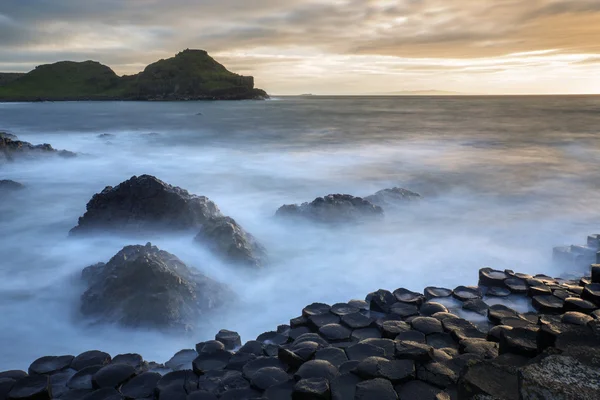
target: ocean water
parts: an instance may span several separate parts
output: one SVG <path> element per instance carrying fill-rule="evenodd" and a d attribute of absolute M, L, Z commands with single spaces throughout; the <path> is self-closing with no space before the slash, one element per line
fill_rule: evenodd
<path fill-rule="evenodd" d="M 0 200 L 0 370 L 23 368 L 42 355 L 77 354 L 88 349 L 100 349 L 112 353 L 139 352 L 146 359 L 164 363 L 177 351 L 211 338 L 221 328 L 239 331 L 245 342 L 299 315 L 304 305 L 317 301 L 332 303 L 363 297 L 372 290 L 404 287 L 418 291 L 429 285 L 451 287 L 477 283 L 477 270 L 483 266 L 556 276 L 586 273 L 551 264 L 552 246 L 584 242 L 586 235 L 600 230 L 600 97 L 281 97 L 269 101 L 164 103 L 124 102 L 33 103 L 0 104 L 0 130 L 10 131 L 24 140 L 82 153 L 76 160 L 52 159 L 0 164 L 0 178 L 23 182 L 28 188 L 7 200 Z M 192 337 L 90 324 L 79 313 L 79 298 L 85 289 L 78 277 L 85 266 L 107 260 L 126 244 L 145 244 L 148 240 L 213 278 L 226 283 L 239 295 L 234 304 L 202 319 Z M 163 235 L 128 238 L 110 236 L 76 239 L 66 237 L 93 194 L 138 174 L 152 174 L 169 183 L 208 197 L 260 240 L 269 251 L 271 264 L 257 274 L 223 263 L 192 243 L 192 237 Z M 364 196 L 395 185 L 421 193 L 423 201 L 387 212 L 385 220 L 365 225 L 332 228 L 278 221 L 272 217 L 281 204 L 309 201 L 332 192 Z M 115 137 L 99 138 L 105 132 Z"/>

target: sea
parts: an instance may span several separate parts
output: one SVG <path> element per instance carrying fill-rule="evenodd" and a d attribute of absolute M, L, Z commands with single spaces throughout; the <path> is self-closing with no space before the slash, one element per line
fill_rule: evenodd
<path fill-rule="evenodd" d="M 0 179 L 11 179 L 26 184 L 26 189 L 0 201 L 0 370 L 26 369 L 38 356 L 76 354 L 96 348 L 112 354 L 139 352 L 146 360 L 163 363 L 178 351 L 213 338 L 220 328 L 238 331 L 246 342 L 300 315 L 303 307 L 314 302 L 334 303 L 363 298 L 374 290 L 404 287 L 419 292 L 427 286 L 477 285 L 478 269 L 488 267 L 555 276 L 584 275 L 586 270 L 552 262 L 552 246 L 585 243 L 586 235 L 600 232 L 600 96 L 446 97 L 305 97 L 275 97 L 268 101 L 210 102 L 80 102 L 0 103 L 0 128 L 34 144 L 49 143 L 54 147 L 80 153 L 75 159 L 47 158 L 0 164 Z M 108 260 L 124 246 L 149 242 L 174 254 L 190 266 L 227 285 L 237 294 L 233 303 L 200 319 L 193 334 L 179 335 L 91 323 L 79 313 L 80 297 L 86 288 L 79 278 L 84 267 Z M 148 174 L 214 201 L 223 213 L 234 218 L 266 247 L 271 262 L 258 272 L 225 263 L 196 244 L 189 235 L 159 235 L 130 238 L 109 235 L 78 239 L 67 237 L 93 194 L 140 174 Z M 362 196 L 390 187 L 401 187 L 420 193 L 423 200 L 387 210 L 384 220 L 358 225 L 329 226 L 282 221 L 273 217 L 280 205 L 305 202 L 334 192 Z"/>

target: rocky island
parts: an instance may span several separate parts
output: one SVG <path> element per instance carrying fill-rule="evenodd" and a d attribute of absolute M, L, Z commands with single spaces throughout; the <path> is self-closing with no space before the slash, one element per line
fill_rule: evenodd
<path fill-rule="evenodd" d="M 95 61 L 74 62 L 63 61 L 52 64 L 41 65 L 26 74 L 0 73 L 0 101 L 67 101 L 90 100 L 135 100 L 139 101 L 150 100 L 171 101 L 194 100 L 235 100 L 268 98 L 267 92 L 254 87 L 254 78 L 250 76 L 242 76 L 229 71 L 222 65 L 213 59 L 206 51 L 185 49 L 174 57 L 149 64 L 140 74 L 119 76 L 110 68 Z"/>

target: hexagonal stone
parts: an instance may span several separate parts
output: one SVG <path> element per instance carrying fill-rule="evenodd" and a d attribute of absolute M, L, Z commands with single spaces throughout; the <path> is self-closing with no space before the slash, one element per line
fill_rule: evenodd
<path fill-rule="evenodd" d="M 397 359 L 404 359 L 411 360 L 423 363 L 424 362 L 430 362 L 433 358 L 433 354 L 434 348 L 426 344 L 416 342 L 406 341 L 397 341 L 396 344 L 396 355 L 395 353 Z"/>
<path fill-rule="evenodd" d="M 129 380 L 136 375 L 136 371 L 134 367 L 126 364 L 110 364 L 103 367 L 94 374 L 92 378 L 92 383 L 94 388 L 116 388 Z"/>
<path fill-rule="evenodd" d="M 489 321 L 496 325 L 500 324 L 502 319 L 508 317 L 516 317 L 518 312 L 504 305 L 500 304 L 496 304 L 491 306 L 490 306 L 487 313 Z"/>
<path fill-rule="evenodd" d="M 244 389 L 235 389 L 229 390 L 223 393 L 219 400 L 255 400 L 262 399 L 261 392 L 251 388 L 246 388 Z"/>
<path fill-rule="evenodd" d="M 411 330 L 411 325 L 403 321 L 395 320 L 387 320 L 382 325 L 382 337 L 390 339 L 395 339 L 400 332 L 406 332 Z"/>
<path fill-rule="evenodd" d="M 302 311 L 302 315 L 308 318 L 309 317 L 315 315 L 317 315 L 329 313 L 331 306 L 328 305 L 323 303 L 312 303 L 304 308 Z"/>
<path fill-rule="evenodd" d="M 451 348 L 455 348 L 457 345 L 451 334 L 447 333 L 435 333 L 430 335 L 426 336 L 426 344 L 436 349 Z"/>
<path fill-rule="evenodd" d="M 419 314 L 419 310 L 417 306 L 413 304 L 397 302 L 393 304 L 390 308 L 390 313 L 393 315 L 397 315 L 403 318 Z"/>
<path fill-rule="evenodd" d="M 434 318 L 430 317 L 415 317 L 411 322 L 412 327 L 416 330 L 428 335 L 432 333 L 439 333 L 443 332 L 442 323 L 438 320 Z"/>
<path fill-rule="evenodd" d="M 527 296 L 532 297 L 539 296 L 552 295 L 552 289 L 544 285 L 540 285 L 542 286 L 530 286 L 528 289 Z"/>
<path fill-rule="evenodd" d="M 197 351 L 192 349 L 185 349 L 178 352 L 168 361 L 165 364 L 166 367 L 172 370 L 177 370 L 192 369 L 192 363 L 199 355 Z"/>
<path fill-rule="evenodd" d="M 424 334 L 421 332 L 413 330 L 409 330 L 411 331 L 402 332 L 397 335 L 395 339 L 397 341 L 412 341 L 420 343 L 426 343 L 426 339 Z"/>
<path fill-rule="evenodd" d="M 532 299 L 532 304 L 535 309 L 539 312 L 553 314 L 557 314 L 562 312 L 564 303 L 562 300 L 552 295 L 544 295 L 540 296 L 534 296 Z"/>
<path fill-rule="evenodd" d="M 486 399 L 494 399 L 519 400 L 518 392 L 517 377 L 514 369 L 504 367 L 495 363 L 483 362 L 477 362 L 467 367 L 462 373 L 458 386 L 458 392 L 459 398 Z"/>
<path fill-rule="evenodd" d="M 302 379 L 319 378 L 324 378 L 330 380 L 339 375 L 339 370 L 333 365 L 329 362 L 324 360 L 312 360 L 303 364 L 294 375 L 294 378 L 298 381 Z"/>
<path fill-rule="evenodd" d="M 302 316 L 297 317 L 292 319 L 290 319 L 290 327 L 293 328 L 299 327 L 302 326 L 306 326 L 308 322 L 308 318 L 302 315 Z"/>
<path fill-rule="evenodd" d="M 15 382 L 12 386 L 8 395 L 8 399 L 13 400 L 42 400 L 51 399 L 50 381 L 48 375 L 37 375 L 25 377 Z"/>
<path fill-rule="evenodd" d="M 358 343 L 347 348 L 346 351 L 349 360 L 361 361 L 366 358 L 372 356 L 378 356 L 382 357 L 386 354 L 384 349 L 371 344 L 362 343 Z"/>
<path fill-rule="evenodd" d="M 392 339 L 374 338 L 371 338 L 360 341 L 359 343 L 372 345 L 384 349 L 384 356 L 390 358 L 394 357 L 395 349 L 395 343 Z"/>
<path fill-rule="evenodd" d="M 456 318 L 454 319 L 460 318 L 455 314 L 448 312 L 438 312 L 430 316 L 439 320 L 439 321 L 443 321 L 444 319 L 451 318 Z"/>
<path fill-rule="evenodd" d="M 322 346 L 327 346 L 329 345 L 327 341 L 320 336 L 319 334 L 310 332 L 311 333 L 306 333 L 297 337 L 293 342 L 293 345 L 296 345 L 302 342 L 314 342 Z"/>
<path fill-rule="evenodd" d="M 356 389 L 356 385 L 361 382 L 361 379 L 352 373 L 343 373 L 335 378 L 330 382 L 331 390 L 331 400 L 339 400 L 354 399 Z"/>
<path fill-rule="evenodd" d="M 236 332 L 223 329 L 218 332 L 215 336 L 215 340 L 219 341 L 224 344 L 226 350 L 232 350 L 242 346 L 240 335 Z"/>
<path fill-rule="evenodd" d="M 10 370 L 6 371 L 0 372 L 0 379 L 6 378 L 10 379 L 19 380 L 28 376 L 27 372 L 20 370 Z"/>
<path fill-rule="evenodd" d="M 347 303 L 337 303 L 333 305 L 332 304 L 330 311 L 331 313 L 336 315 L 340 317 L 344 315 L 356 313 L 360 311 L 361 309 Z"/>
<path fill-rule="evenodd" d="M 424 295 L 427 300 L 429 300 L 435 298 L 441 298 L 448 297 L 452 295 L 452 290 L 450 289 L 438 287 L 434 287 L 430 286 L 431 287 L 426 287 L 424 290 Z"/>
<path fill-rule="evenodd" d="M 70 389 L 72 390 L 68 390 L 61 395 L 60 399 L 63 400 L 80 400 L 85 396 L 88 394 L 94 392 L 90 389 L 88 390 L 82 389 Z"/>
<path fill-rule="evenodd" d="M 419 380 L 414 380 L 395 387 L 398 394 L 400 400 L 441 400 L 440 395 L 445 392 L 441 389 Z"/>
<path fill-rule="evenodd" d="M 420 380 L 442 388 L 447 388 L 455 385 L 458 379 L 458 375 L 453 369 L 448 367 L 446 363 L 434 362 L 418 365 L 417 374 Z"/>
<path fill-rule="evenodd" d="M 375 399 L 380 400 L 397 400 L 398 397 L 390 381 L 382 378 L 375 378 L 377 379 L 372 379 L 361 382 L 356 385 L 355 400 L 371 400 Z"/>
<path fill-rule="evenodd" d="M 359 310 L 369 310 L 369 303 L 364 300 L 357 299 L 353 299 L 349 301 L 348 300 L 348 304 L 354 307 L 359 308 Z"/>
<path fill-rule="evenodd" d="M 307 326 L 299 326 L 301 327 L 292 328 L 289 332 L 288 331 L 289 339 L 294 340 L 303 335 L 308 333 L 312 333 L 311 329 Z"/>
<path fill-rule="evenodd" d="M 51 392 L 53 397 L 59 397 L 67 391 L 69 390 L 66 384 L 77 371 L 70 368 L 51 374 L 50 377 Z M 0 390 L 0 398 L 2 398 L 2 390 Z"/>
<path fill-rule="evenodd" d="M 486 293 L 485 293 L 487 297 L 505 297 L 510 296 L 511 292 L 508 288 L 502 287 L 491 287 L 487 288 Z"/>
<path fill-rule="evenodd" d="M 589 301 L 578 298 L 573 297 L 569 297 L 564 300 L 564 311 L 573 311 L 580 312 L 586 314 L 590 314 L 598 308 L 595 304 Z"/>
<path fill-rule="evenodd" d="M 528 286 L 525 280 L 517 278 L 509 278 L 504 281 L 505 286 L 513 293 L 518 294 L 526 294 L 528 290 Z"/>
<path fill-rule="evenodd" d="M 186 400 L 218 400 L 217 396 L 212 393 L 206 391 L 200 390 L 192 392 L 188 396 L 187 394 Z"/>
<path fill-rule="evenodd" d="M 336 367 L 339 368 L 339 366 L 348 360 L 348 358 L 345 351 L 341 349 L 333 347 L 329 347 L 318 350 L 315 354 L 315 360 L 324 360 L 329 362 Z"/>
<path fill-rule="evenodd" d="M 230 358 L 228 363 L 226 369 L 231 370 L 242 371 L 244 365 L 249 362 L 257 358 L 257 356 L 253 353 L 247 353 L 238 351 Z"/>
<path fill-rule="evenodd" d="M 192 363 L 193 367 L 193 371 L 198 375 L 202 375 L 208 371 L 215 370 L 220 370 L 224 369 L 227 365 L 232 355 L 231 353 L 225 350 L 218 350 L 211 353 L 200 353 L 198 357 Z"/>
<path fill-rule="evenodd" d="M 359 363 L 353 372 L 360 377 L 364 379 L 368 379 L 381 378 L 386 379 L 395 384 L 404 382 L 408 380 L 414 379 L 415 371 L 414 361 L 405 359 L 403 360 L 390 360 L 380 357 L 368 357 Z"/>
<path fill-rule="evenodd" d="M 219 370 L 221 371 L 209 371 L 204 375 L 199 377 L 197 388 L 191 386 L 185 388 L 188 393 L 197 390 L 201 390 L 213 393 L 218 396 L 222 396 L 226 392 L 235 389 L 250 389 L 250 383 L 243 376 L 241 372 L 237 371 Z"/>
<path fill-rule="evenodd" d="M 353 330 L 351 334 L 351 338 L 356 341 L 360 341 L 365 339 L 374 338 L 381 338 L 381 332 L 376 328 L 360 328 L 362 329 L 357 329 Z"/>
<path fill-rule="evenodd" d="M 309 317 L 308 327 L 317 331 L 322 327 L 326 325 L 333 324 L 340 324 L 340 317 L 331 313 L 322 314 Z"/>
<path fill-rule="evenodd" d="M 441 322 L 443 326 L 446 331 L 450 332 L 453 338 L 458 341 L 471 338 L 486 338 L 486 334 L 480 331 L 474 324 L 469 321 L 462 319 L 446 319 Z"/>
<path fill-rule="evenodd" d="M 123 398 L 119 392 L 113 388 L 101 388 L 90 393 L 84 396 L 81 400 L 122 400 Z"/>
<path fill-rule="evenodd" d="M 121 393 L 128 398 L 139 399 L 153 396 L 157 383 L 162 377 L 159 373 L 153 372 L 144 372 L 132 379 L 121 387 Z"/>
<path fill-rule="evenodd" d="M 475 354 L 480 356 L 484 359 L 492 359 L 496 358 L 499 354 L 499 347 L 498 343 L 490 342 L 484 339 L 468 339 L 460 342 L 459 347 L 461 353 Z"/>
<path fill-rule="evenodd" d="M 511 353 L 528 357 L 534 357 L 538 354 L 537 337 L 537 332 L 523 328 L 513 328 L 512 330 L 504 331 L 500 339 L 499 353 L 502 354 L 507 353 Z"/>
<path fill-rule="evenodd" d="M 406 303 L 410 304 L 419 305 L 424 302 L 425 298 L 422 294 L 415 292 L 409 290 L 404 288 L 398 288 L 393 293 L 397 300 L 402 303 Z"/>
<path fill-rule="evenodd" d="M 514 328 L 510 326 L 501 325 L 497 325 L 492 328 L 488 333 L 486 339 L 489 341 L 497 342 L 499 343 L 501 338 L 505 331 L 511 330 Z"/>
<path fill-rule="evenodd" d="M 291 399 L 293 394 L 294 388 L 296 382 L 292 379 L 287 381 L 270 387 L 264 392 L 264 397 L 268 400 L 278 400 Z"/>
<path fill-rule="evenodd" d="M 481 290 L 477 287 L 471 286 L 457 286 L 453 291 L 453 297 L 461 301 L 474 300 L 472 299 L 482 298 Z"/>
<path fill-rule="evenodd" d="M 441 312 L 448 312 L 448 309 L 443 305 L 439 303 L 429 301 L 423 304 L 422 304 L 419 310 L 419 311 L 422 316 L 431 316 L 436 313 Z"/>
<path fill-rule="evenodd" d="M 288 340 L 288 336 L 274 331 L 271 331 L 263 333 L 257 337 L 257 341 L 266 344 L 271 344 L 280 345 L 286 343 Z M 306 327 L 302 327 L 305 331 L 310 332 L 310 330 Z M 295 330 L 300 328 L 295 328 L 290 330 L 290 332 Z"/>
<path fill-rule="evenodd" d="M 600 306 L 600 283 L 591 283 L 593 284 L 589 284 L 585 285 L 584 289 L 581 295 L 582 298 L 589 301 L 593 302 L 595 304 Z"/>
<path fill-rule="evenodd" d="M 322 378 L 310 378 L 298 381 L 294 387 L 292 398 L 294 400 L 330 400 L 330 389 L 329 380 Z"/>
<path fill-rule="evenodd" d="M 120 354 L 116 356 L 112 359 L 111 364 L 126 364 L 130 365 L 135 368 L 137 372 L 140 372 L 147 367 L 147 363 L 145 363 L 141 355 L 134 353 L 127 353 L 125 354 Z"/>
<path fill-rule="evenodd" d="M 341 316 L 341 322 L 350 328 L 353 329 L 367 328 L 373 325 L 375 321 L 373 318 L 366 316 L 359 312 L 348 314 Z"/>
<path fill-rule="evenodd" d="M 502 319 L 500 323 L 500 324 L 505 326 L 509 326 L 513 328 L 526 328 L 535 329 L 536 324 L 533 324 L 529 321 L 520 317 L 521 316 L 516 316 L 518 317 L 507 317 Z"/>
<path fill-rule="evenodd" d="M 111 359 L 110 355 L 107 353 L 95 350 L 87 351 L 78 355 L 73 360 L 70 367 L 78 371 L 85 368 L 90 366 L 101 365 L 105 365 L 110 363 Z"/>
<path fill-rule="evenodd" d="M 386 290 L 380 289 L 377 291 L 371 293 L 367 295 L 366 300 L 370 305 L 370 310 L 385 313 L 389 313 L 392 305 L 397 302 L 396 297 L 390 292 Z"/>
<path fill-rule="evenodd" d="M 479 299 L 475 299 L 473 300 L 469 300 L 464 302 L 461 308 L 467 311 L 471 311 L 482 315 L 486 315 L 489 307 L 483 300 Z"/>
<path fill-rule="evenodd" d="M 47 356 L 39 358 L 33 362 L 30 366 L 28 371 L 30 375 L 41 374 L 49 374 L 69 368 L 74 357 L 75 356 L 69 355 L 63 356 Z"/>
<path fill-rule="evenodd" d="M 593 321 L 594 318 L 586 314 L 578 312 L 570 311 L 562 315 L 561 322 L 576 325 L 587 326 L 589 322 Z"/>
<path fill-rule="evenodd" d="M 500 287 L 504 286 L 504 282 L 508 277 L 504 271 L 494 270 L 490 268 L 483 268 L 479 270 L 479 285 L 491 287 Z"/>
<path fill-rule="evenodd" d="M 71 389 L 76 389 L 89 390 L 93 389 L 92 376 L 104 366 L 98 365 L 87 367 L 80 370 L 71 377 L 67 383 L 67 386 Z"/>
<path fill-rule="evenodd" d="M 304 341 L 302 342 L 295 343 L 291 346 L 290 350 L 292 350 L 294 354 L 301 358 L 303 361 L 307 361 L 313 357 L 317 350 L 318 350 L 322 347 L 319 343 L 310 341 Z"/>
<path fill-rule="evenodd" d="M 282 369 L 278 367 L 265 367 L 258 370 L 254 373 L 251 381 L 251 385 L 257 389 L 263 391 L 267 389 L 272 386 L 286 382 L 290 379 L 287 373 Z"/>
<path fill-rule="evenodd" d="M 254 360 L 249 362 L 244 366 L 243 371 L 243 376 L 247 379 L 251 381 L 253 378 L 255 373 L 259 370 L 266 367 L 278 367 L 284 369 L 285 367 L 278 358 L 272 357 L 259 357 Z"/>
<path fill-rule="evenodd" d="M 156 392 L 159 396 L 159 399 L 170 399 L 170 397 L 176 397 L 182 394 L 185 396 L 188 390 L 189 391 L 197 390 L 198 386 L 198 376 L 191 370 L 182 370 L 170 372 L 161 377 L 156 384 Z M 177 388 L 181 390 L 174 391 L 173 388 Z"/>

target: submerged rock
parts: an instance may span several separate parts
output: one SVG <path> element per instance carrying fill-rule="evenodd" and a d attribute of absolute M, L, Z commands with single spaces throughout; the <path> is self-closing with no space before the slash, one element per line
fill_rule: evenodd
<path fill-rule="evenodd" d="M 24 189 L 25 187 L 24 185 L 18 182 L 10 180 L 0 180 L 0 195 L 6 193 L 14 192 L 20 190 Z"/>
<path fill-rule="evenodd" d="M 304 203 L 300 205 L 285 205 L 279 208 L 276 213 L 276 217 L 299 217 L 318 222 L 333 223 L 355 222 L 364 219 L 383 216 L 383 212 L 382 208 L 362 198 L 344 194 L 331 194 L 324 197 L 320 197 L 309 203 Z"/>
<path fill-rule="evenodd" d="M 46 144 L 34 145 L 28 142 L 18 140 L 17 136 L 4 132 L 0 132 L 0 161 L 14 161 L 20 159 L 32 158 L 44 155 L 55 155 L 66 158 L 71 158 L 76 156 L 76 154 L 70 151 L 54 149 L 50 144 Z"/>
<path fill-rule="evenodd" d="M 373 204 L 383 208 L 404 205 L 410 202 L 417 201 L 422 198 L 419 194 L 403 188 L 395 187 L 381 190 L 372 195 L 363 198 Z"/>
<path fill-rule="evenodd" d="M 228 261 L 256 266 L 262 266 L 266 261 L 266 250 L 252 235 L 244 230 L 233 218 L 220 216 L 211 218 L 202 224 L 201 230 L 195 238 L 195 242 L 206 245 L 215 253 Z"/>
<path fill-rule="evenodd" d="M 81 310 L 84 315 L 96 317 L 101 321 L 112 322 L 131 327 L 144 327 L 181 330 L 188 329 L 206 312 L 222 305 L 232 297 L 232 293 L 223 285 L 189 268 L 175 256 L 148 243 L 144 246 L 139 245 L 123 247 L 107 264 L 102 263 L 91 266 L 83 270 L 82 277 L 90 286 L 82 296 Z"/>
<path fill-rule="evenodd" d="M 162 229 L 175 230 L 187 230 L 199 227 L 213 217 L 218 217 L 222 216 L 216 204 L 204 196 L 196 196 L 181 188 L 170 185 L 150 175 L 134 176 L 114 187 L 108 186 L 100 193 L 95 194 L 86 206 L 87 211 L 79 220 L 77 226 L 70 230 L 70 234 L 78 234 L 101 230 L 116 232 L 126 232 L 139 233 Z"/>

